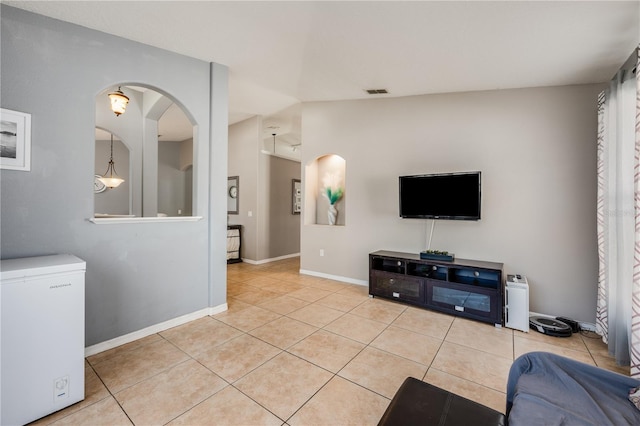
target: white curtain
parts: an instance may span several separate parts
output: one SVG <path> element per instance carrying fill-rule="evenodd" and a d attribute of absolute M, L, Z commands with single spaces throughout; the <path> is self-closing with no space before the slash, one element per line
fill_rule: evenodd
<path fill-rule="evenodd" d="M 609 353 L 616 358 L 618 365 L 631 365 L 631 375 L 640 377 L 640 159 L 640 99 L 637 94 L 640 81 L 637 77 L 638 49 L 616 75 L 606 90 L 600 94 L 598 101 L 598 133 L 597 166 L 598 177 L 597 222 L 599 266 L 596 330 L 608 345 Z"/>

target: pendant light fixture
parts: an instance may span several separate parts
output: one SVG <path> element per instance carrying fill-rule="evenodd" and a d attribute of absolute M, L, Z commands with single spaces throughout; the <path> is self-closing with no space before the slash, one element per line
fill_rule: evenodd
<path fill-rule="evenodd" d="M 121 87 L 119 86 L 117 91 L 107 94 L 111 102 L 111 108 L 117 117 L 118 116 L 124 113 L 126 109 L 129 99 L 121 90 Z"/>
<path fill-rule="evenodd" d="M 276 133 L 274 133 L 272 134 L 273 138 L 273 154 L 277 153 L 276 152 Z"/>
<path fill-rule="evenodd" d="M 107 187 L 112 188 L 118 187 L 120 184 L 124 182 L 124 179 L 118 177 L 116 172 L 114 163 L 113 158 L 113 134 L 111 134 L 111 149 L 110 160 L 108 164 L 108 168 L 104 174 L 99 180 L 107 186 Z"/>

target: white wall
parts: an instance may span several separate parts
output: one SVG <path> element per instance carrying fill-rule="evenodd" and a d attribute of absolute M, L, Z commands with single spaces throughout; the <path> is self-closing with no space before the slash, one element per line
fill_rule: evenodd
<path fill-rule="evenodd" d="M 530 285 L 531 311 L 572 317 L 582 321 L 595 321 L 597 262 L 595 227 L 596 174 L 596 98 L 600 85 L 577 86 L 435 95 L 355 101 L 306 103 L 303 107 L 303 165 L 322 155 L 335 152 L 346 160 L 346 188 L 349 217 L 346 226 L 303 225 L 301 240 L 301 269 L 363 282 L 368 282 L 368 253 L 382 249 L 417 253 L 423 249 L 430 222 L 398 218 L 398 175 L 479 170 L 482 174 L 482 220 L 477 222 L 438 221 L 431 248 L 453 252 L 459 258 L 504 262 L 506 272 L 527 275 Z M 319 257 L 319 249 L 324 249 L 325 257 Z"/>

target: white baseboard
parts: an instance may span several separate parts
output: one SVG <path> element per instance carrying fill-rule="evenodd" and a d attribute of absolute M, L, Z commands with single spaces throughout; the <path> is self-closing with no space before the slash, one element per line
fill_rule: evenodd
<path fill-rule="evenodd" d="M 368 286 L 369 284 L 368 280 L 361 280 L 340 276 L 328 274 L 320 272 L 313 271 L 301 269 L 300 268 L 299 273 L 301 274 L 324 278 L 342 282 L 364 286 Z"/>
<path fill-rule="evenodd" d="M 557 318 L 556 317 L 556 316 L 545 314 L 538 313 L 536 312 L 530 311 L 529 314 L 530 318 L 532 316 L 537 316 L 553 319 Z"/>
<path fill-rule="evenodd" d="M 300 256 L 300 253 L 293 253 L 295 254 L 291 254 L 277 257 L 273 258 L 266 259 L 255 261 L 257 260 L 245 259 L 243 257 L 242 261 L 249 264 L 258 265 L 272 262 L 276 261 L 283 260 Z"/>
<path fill-rule="evenodd" d="M 227 303 L 226 303 L 213 307 L 206 308 L 210 311 L 209 312 L 207 315 L 211 316 L 228 310 L 228 306 Z"/>
<path fill-rule="evenodd" d="M 229 308 L 226 303 L 213 307 L 207 308 L 147 327 L 143 329 L 96 344 L 85 348 L 85 358 L 116 347 L 148 336 L 189 322 L 203 317 L 217 314 L 225 311 Z"/>

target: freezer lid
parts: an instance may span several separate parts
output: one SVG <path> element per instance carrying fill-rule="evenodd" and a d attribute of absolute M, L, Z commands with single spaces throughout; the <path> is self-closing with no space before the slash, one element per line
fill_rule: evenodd
<path fill-rule="evenodd" d="M 0 260 L 0 278 L 2 281 L 35 276 L 46 274 L 80 271 L 84 272 L 86 269 L 86 262 L 73 255 L 67 254 L 58 254 L 60 255 L 39 256 L 35 257 Z"/>

